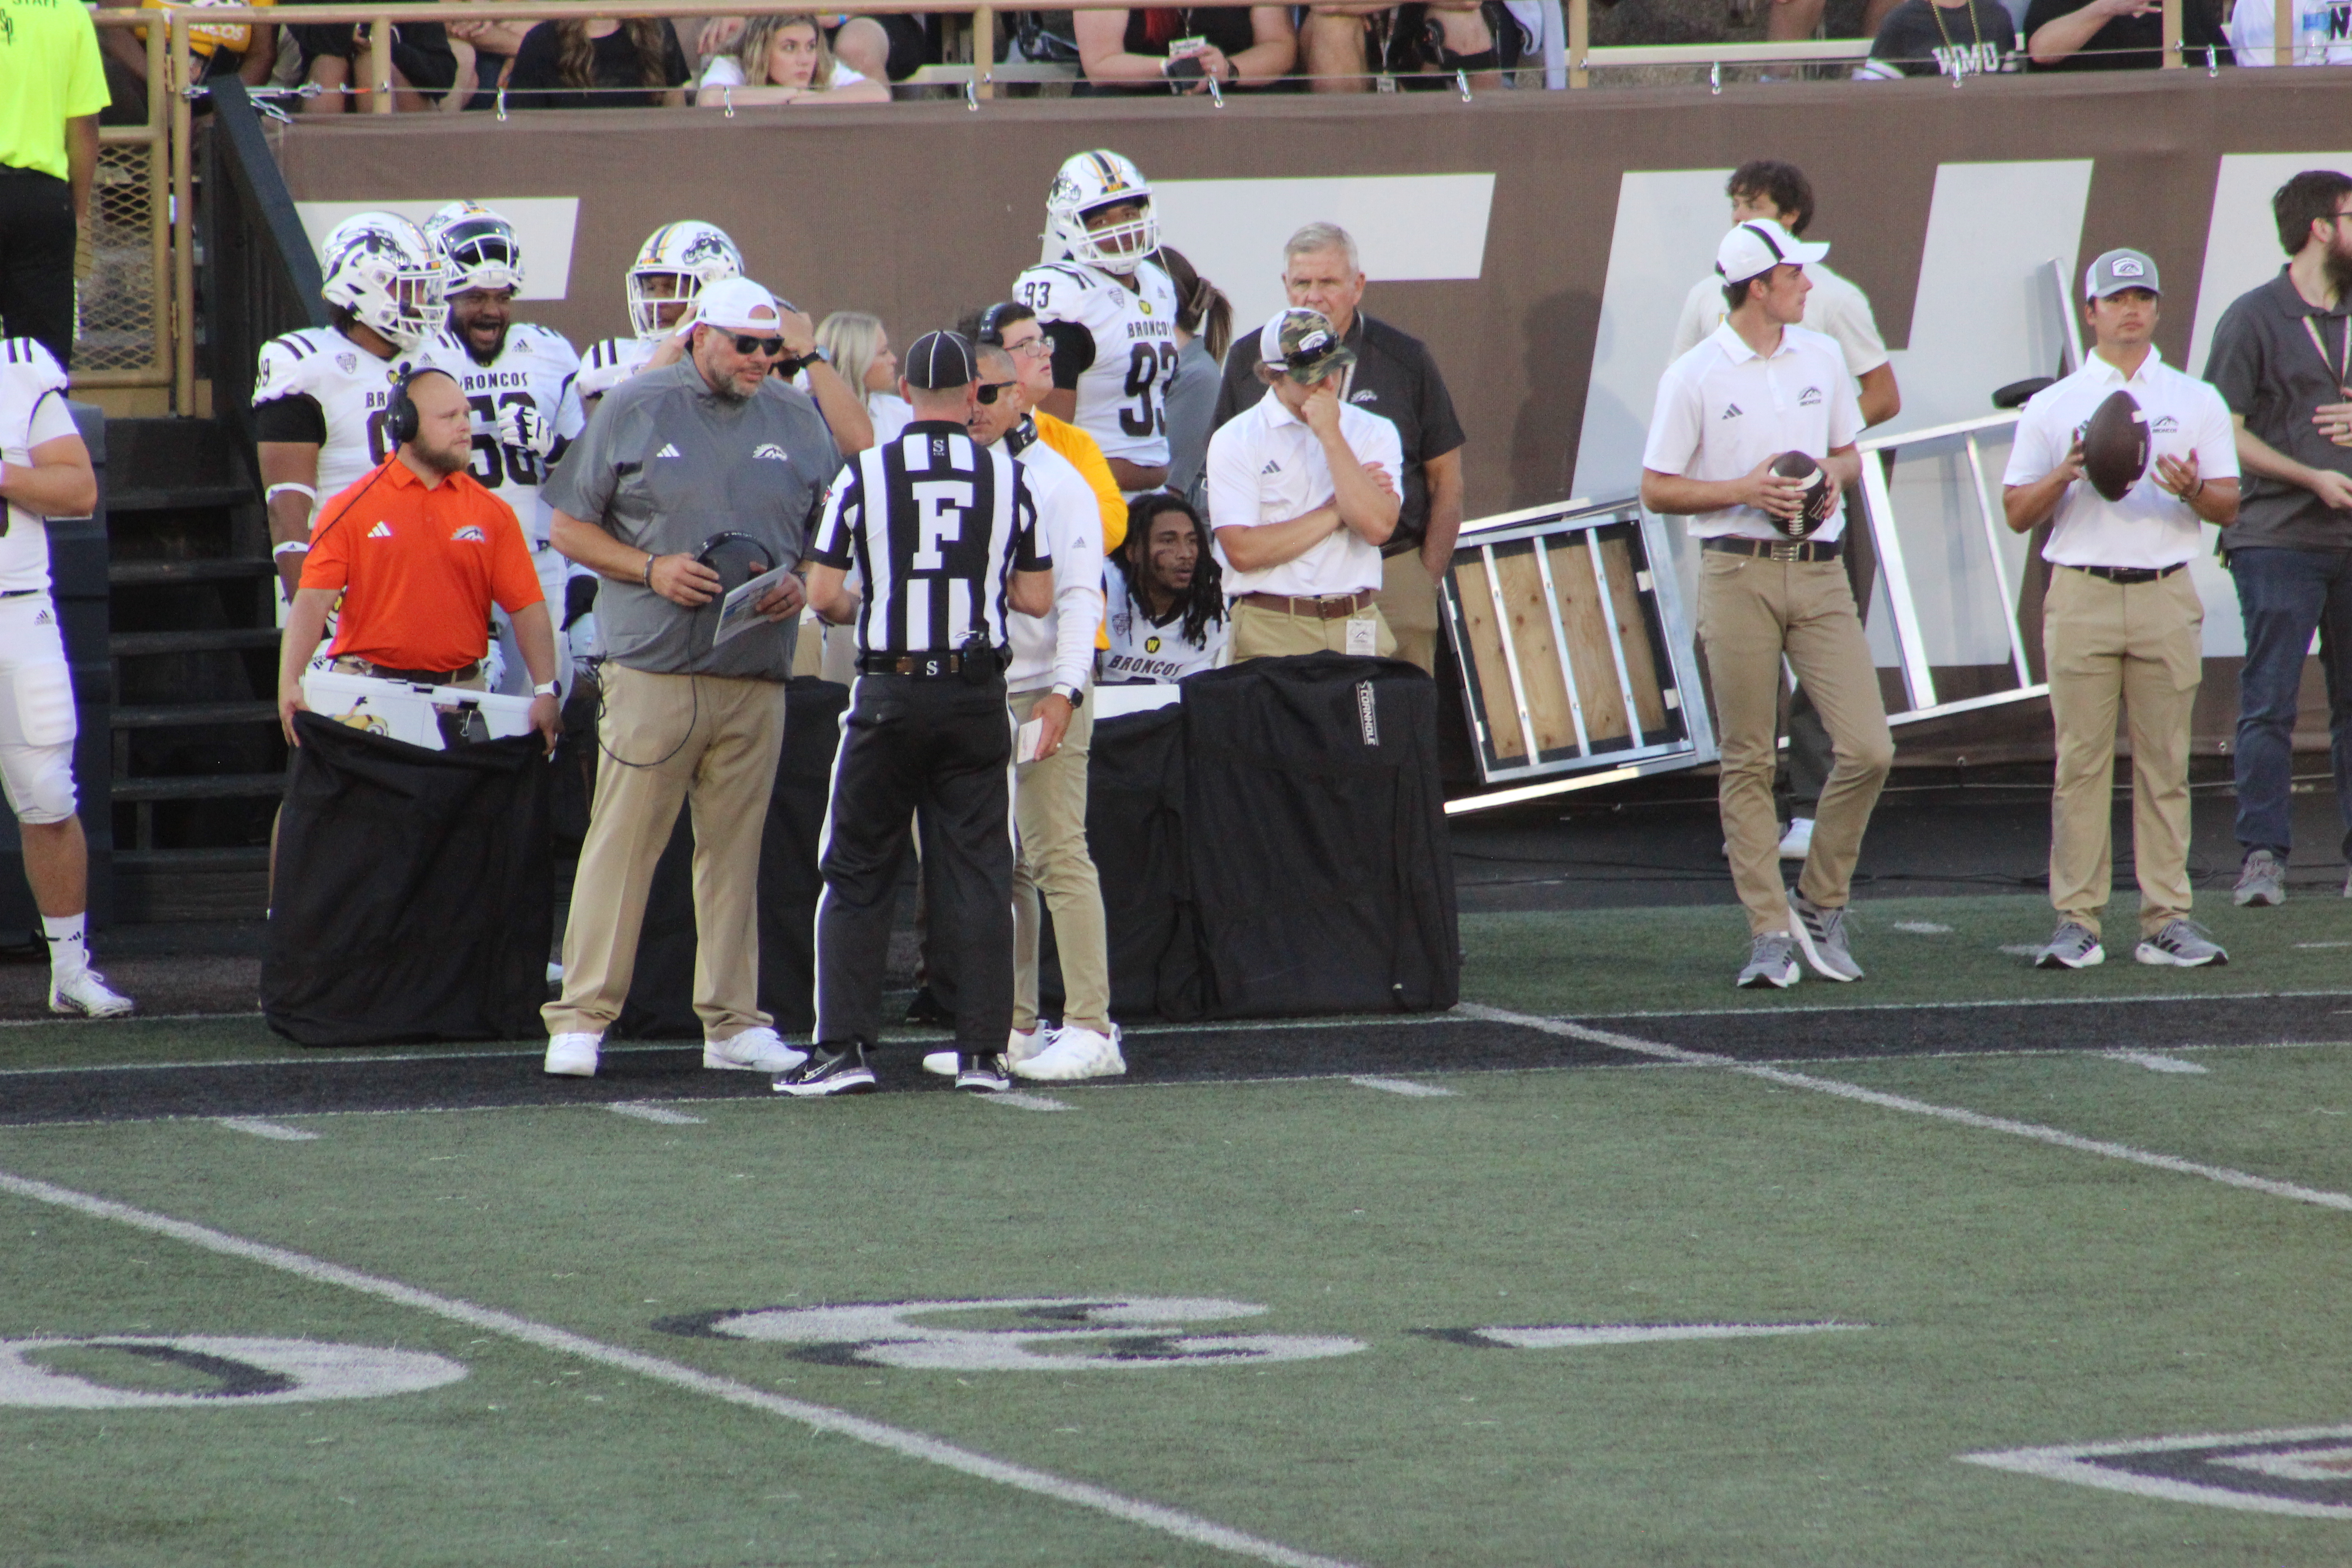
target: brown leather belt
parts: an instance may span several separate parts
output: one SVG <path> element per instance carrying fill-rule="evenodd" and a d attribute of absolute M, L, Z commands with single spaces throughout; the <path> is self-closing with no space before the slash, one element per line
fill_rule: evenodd
<path fill-rule="evenodd" d="M 365 667 L 366 673 L 374 678 L 425 685 L 449 685 L 473 679 L 480 673 L 482 667 L 478 660 L 454 670 L 445 671 L 398 668 L 378 665 L 367 660 L 357 660 Z"/>
<path fill-rule="evenodd" d="M 1325 620 L 1349 617 L 1372 606 L 1377 596 L 1373 591 L 1361 591 L 1351 595 L 1307 597 L 1263 593 L 1251 593 L 1239 595 L 1239 602 L 1289 615 L 1305 616 Z"/>
<path fill-rule="evenodd" d="M 2139 568 L 2070 565 L 2072 569 L 2122 585 L 2126 585 L 2154 582 L 2184 569 L 2186 563 L 2161 568 Z"/>
<path fill-rule="evenodd" d="M 1843 540 L 1822 542 L 1789 540 L 1767 541 L 1734 536 L 1706 538 L 1702 546 L 1706 551 L 1767 558 L 1778 562 L 1821 562 L 1836 560 L 1842 552 Z"/>

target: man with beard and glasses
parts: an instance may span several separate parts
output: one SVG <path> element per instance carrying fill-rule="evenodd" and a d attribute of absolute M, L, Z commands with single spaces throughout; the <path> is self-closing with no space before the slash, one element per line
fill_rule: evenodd
<path fill-rule="evenodd" d="M 433 360 L 460 380 L 473 422 L 471 478 L 513 510 L 524 531 L 546 602 L 557 621 L 559 678 L 568 677 L 572 668 L 566 587 L 570 575 L 593 576 L 568 563 L 550 542 L 550 515 L 540 491 L 548 473 L 586 424 L 576 387 L 581 360 L 568 341 L 551 329 L 514 320 L 514 303 L 524 280 L 524 264 L 516 233 L 509 220 L 479 204 L 461 200 L 442 208 L 424 227 L 445 266 L 448 321 L 436 346 Z M 523 670 L 510 624 L 499 628 L 505 690 L 516 689 Z"/>
<path fill-rule="evenodd" d="M 761 573 L 800 561 L 809 522 L 842 461 L 814 401 L 771 374 L 784 348 L 780 301 L 751 279 L 732 277 L 706 288 L 686 361 L 639 374 L 607 393 L 547 486 L 555 548 L 602 577 L 597 606 L 604 648 L 597 782 L 562 947 L 563 994 L 542 1009 L 550 1037 L 543 1067 L 551 1075 L 593 1076 L 603 1036 L 628 995 L 651 877 L 685 803 L 694 812 L 695 1008 L 705 1031 L 705 1068 L 782 1072 L 806 1058 L 782 1043 L 758 1003 L 757 897 L 761 839 L 782 744 L 796 620 L 804 600 L 801 579 L 788 573 L 751 605 L 756 619 L 719 641 L 723 578 L 705 558 L 727 558 Z"/>
<path fill-rule="evenodd" d="M 2275 193 L 2273 203 L 2280 242 L 2291 259 L 2273 279 L 2233 301 L 2216 329 L 2206 374 L 2232 415 L 2237 455 L 2247 479 L 2237 521 L 2226 534 L 2226 557 L 2236 588 L 2247 639 L 2235 748 L 2236 828 L 2243 862 L 2232 898 L 2239 906 L 2282 903 L 2291 844 L 2293 736 L 2305 660 L 2316 629 L 2329 700 L 2332 761 L 2337 809 L 2346 831 L 2339 848 L 2352 859 L 2352 177 L 2330 170 L 2298 173 Z"/>

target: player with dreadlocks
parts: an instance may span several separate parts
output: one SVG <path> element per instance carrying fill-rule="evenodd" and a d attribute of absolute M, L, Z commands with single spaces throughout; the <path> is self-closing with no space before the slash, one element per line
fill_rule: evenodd
<path fill-rule="evenodd" d="M 1139 496 L 1131 504 L 1126 540 L 1105 563 L 1108 648 L 1101 657 L 1101 684 L 1167 683 L 1226 662 L 1230 632 L 1220 571 L 1205 525 L 1186 500 L 1165 491 Z"/>

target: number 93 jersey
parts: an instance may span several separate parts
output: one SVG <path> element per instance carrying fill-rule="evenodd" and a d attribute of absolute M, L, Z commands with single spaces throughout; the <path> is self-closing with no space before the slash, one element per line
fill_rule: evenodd
<path fill-rule="evenodd" d="M 404 367 L 439 363 L 439 352 L 432 340 L 417 350 L 382 360 L 331 328 L 308 328 L 268 340 L 259 352 L 253 397 L 259 440 L 317 444 L 319 447 L 316 486 L 320 505 L 358 480 L 389 456 L 393 447 L 383 429 L 385 413 Z"/>
<path fill-rule="evenodd" d="M 1176 291 L 1168 276 L 1154 261 L 1139 262 L 1133 276 L 1138 288 L 1131 291 L 1115 276 L 1094 267 L 1066 259 L 1032 267 L 1016 280 L 1012 297 L 1033 309 L 1055 342 L 1056 384 L 1067 384 L 1071 363 L 1076 364 L 1075 424 L 1095 437 L 1104 454 L 1145 468 L 1164 466 L 1170 461 L 1164 396 L 1175 375 L 1179 349 L 1175 335 Z"/>
<path fill-rule="evenodd" d="M 542 543 L 551 536 L 551 514 L 540 501 L 540 489 L 553 464 L 584 430 L 584 415 L 578 385 L 581 359 L 562 334 L 531 323 L 515 322 L 497 359 L 487 366 L 476 361 L 460 342 L 446 332 L 436 334 L 428 346 L 433 365 L 458 378 L 470 406 L 474 449 L 470 476 L 512 508 L 533 543 Z M 500 442 L 500 426 L 510 409 L 526 408 L 536 421 L 551 428 L 555 443 L 547 454 Z"/>

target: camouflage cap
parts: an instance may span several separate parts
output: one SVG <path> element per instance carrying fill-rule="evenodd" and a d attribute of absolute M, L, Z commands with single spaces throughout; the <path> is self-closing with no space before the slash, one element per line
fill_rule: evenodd
<path fill-rule="evenodd" d="M 1312 385 L 1355 362 L 1355 352 L 1347 347 L 1326 316 L 1311 309 L 1293 307 L 1280 311 L 1263 327 L 1259 340 L 1261 361 L 1270 371 L 1285 374 L 1300 384 Z"/>

